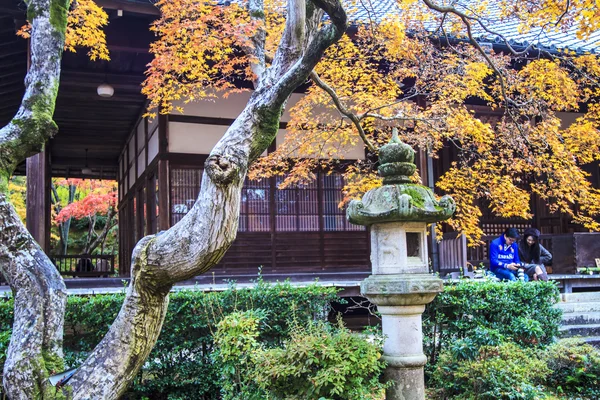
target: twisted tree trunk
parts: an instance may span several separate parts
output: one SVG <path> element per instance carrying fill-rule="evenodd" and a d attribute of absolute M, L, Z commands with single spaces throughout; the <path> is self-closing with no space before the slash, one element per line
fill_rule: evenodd
<path fill-rule="evenodd" d="M 47 379 L 50 374 L 64 370 L 62 343 L 63 335 L 63 319 L 66 300 L 66 290 L 62 279 L 57 270 L 23 225 L 5 194 L 0 193 L 0 267 L 12 290 L 15 302 L 13 331 L 4 366 L 4 388 L 10 399 L 35 399 L 55 395 L 54 390 Z"/>
<path fill-rule="evenodd" d="M 346 15 L 339 0 L 288 0 L 288 15 L 283 36 L 270 67 L 265 67 L 265 32 L 259 31 L 253 39 L 254 70 L 257 74 L 256 89 L 245 108 L 212 151 L 205 165 L 200 194 L 192 210 L 176 225 L 164 233 L 143 238 L 135 247 L 132 259 L 132 277 L 122 309 L 107 334 L 77 371 L 64 392 L 57 393 L 45 383 L 48 373 L 62 366 L 61 349 L 64 306 L 64 285 L 61 278 L 18 220 L 4 194 L 0 198 L 0 230 L 0 265 L 15 294 L 15 322 L 4 384 L 10 399 L 53 398 L 63 396 L 76 399 L 117 399 L 122 395 L 147 358 L 159 335 L 166 312 L 169 291 L 175 283 L 206 271 L 218 262 L 234 240 L 237 231 L 241 190 L 249 165 L 266 150 L 277 134 L 281 115 L 287 100 L 294 90 L 304 82 L 327 48 L 341 37 L 346 29 Z M 28 142 L 34 144 L 27 153 L 3 152 L 14 144 L 24 145 L 23 138 L 30 134 L 27 126 L 12 123 L 0 131 L 0 184 L 7 181 L 18 162 L 37 150 L 54 131 L 50 112 L 49 123 L 40 128 L 45 133 Z M 38 46 L 47 47 L 40 36 L 40 25 L 52 21 L 49 0 L 31 0 L 29 6 L 37 14 L 32 23 L 32 50 Z M 49 57 L 59 63 L 35 78 L 57 86 L 62 42 L 56 41 Z M 250 0 L 248 5 L 254 19 L 264 18 L 263 0 Z M 330 23 L 323 23 L 324 12 L 328 15 Z M 45 26 L 47 39 L 55 36 L 48 34 L 50 27 Z M 56 93 L 50 102 L 53 110 Z M 22 108 L 27 108 L 28 102 L 24 99 Z"/>
<path fill-rule="evenodd" d="M 62 348 L 63 326 L 66 292 L 63 280 L 54 266 L 23 225 L 8 200 L 7 190 L 8 182 L 16 166 L 28 157 L 42 150 L 46 142 L 58 130 L 52 118 L 59 84 L 60 64 L 66 27 L 68 0 L 29 0 L 28 5 L 28 18 L 32 26 L 31 35 L 31 64 L 25 79 L 26 90 L 18 112 L 8 125 L 0 129 L 0 270 L 11 287 L 15 300 L 13 331 L 4 366 L 4 389 L 10 399 L 27 399 L 52 398 L 59 393 L 48 383 L 47 376 L 64 368 Z"/>
<path fill-rule="evenodd" d="M 289 0 L 288 10 L 305 10 L 297 13 L 290 11 L 282 41 L 271 65 L 257 81 L 257 87 L 245 108 L 212 151 L 206 162 L 200 192 L 193 208 L 178 224 L 160 235 L 147 237 L 137 244 L 132 259 L 132 278 L 124 305 L 107 335 L 80 368 L 70 382 L 75 399 L 99 398 L 116 399 L 122 394 L 149 354 L 160 332 L 168 301 L 168 294 L 173 284 L 207 271 L 221 259 L 235 238 L 238 224 L 241 189 L 250 163 L 266 150 L 278 132 L 279 121 L 286 101 L 296 87 L 305 81 L 327 47 L 339 39 L 346 29 L 346 15 L 338 1 L 317 1 Z M 319 27 L 325 10 L 334 23 Z M 258 47 L 257 54 L 265 54 Z"/>

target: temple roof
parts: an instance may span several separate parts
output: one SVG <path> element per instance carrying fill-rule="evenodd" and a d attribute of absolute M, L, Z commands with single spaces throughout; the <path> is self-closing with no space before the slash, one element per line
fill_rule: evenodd
<path fill-rule="evenodd" d="M 572 27 L 566 31 L 534 29 L 526 33 L 519 33 L 519 22 L 516 18 L 510 19 L 501 19 L 501 10 L 497 2 L 490 2 L 486 10 L 487 14 L 480 16 L 489 31 L 485 31 L 481 26 L 473 23 L 473 32 L 476 39 L 480 42 L 495 44 L 500 44 L 504 42 L 503 37 L 507 39 L 512 46 L 519 47 L 526 47 L 533 44 L 536 48 L 554 53 L 561 49 L 566 49 L 580 53 L 600 53 L 600 31 L 596 31 L 586 39 L 579 39 L 576 34 L 577 26 Z M 351 18 L 355 21 L 368 22 L 372 20 L 379 21 L 387 17 L 400 15 L 401 11 L 397 4 L 397 0 L 365 0 L 357 2 L 353 0 L 346 0 L 347 3 L 358 3 L 351 7 Z M 455 6 L 463 12 L 468 6 L 475 2 L 472 0 L 455 1 Z M 426 28 L 433 32 L 440 26 L 433 21 L 426 24 Z"/>

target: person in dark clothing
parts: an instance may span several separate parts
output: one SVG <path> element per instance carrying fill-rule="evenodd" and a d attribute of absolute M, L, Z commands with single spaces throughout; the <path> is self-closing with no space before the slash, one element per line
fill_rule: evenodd
<path fill-rule="evenodd" d="M 540 231 L 534 228 L 526 229 L 518 246 L 520 261 L 526 264 L 525 273 L 534 280 L 540 279 L 544 281 L 548 281 L 548 277 L 545 265 L 549 263 L 552 259 L 551 253 L 541 245 L 539 241 Z"/>
<path fill-rule="evenodd" d="M 514 228 L 508 228 L 501 236 L 491 242 L 489 251 L 490 259 L 490 269 L 499 279 L 513 281 L 517 280 L 517 275 L 521 262 L 519 258 L 517 243 L 519 236 L 518 231 Z M 528 276 L 525 274 L 525 280 L 528 280 Z"/>

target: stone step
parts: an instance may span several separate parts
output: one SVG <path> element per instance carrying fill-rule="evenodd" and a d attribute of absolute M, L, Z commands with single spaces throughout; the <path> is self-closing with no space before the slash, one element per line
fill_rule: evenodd
<path fill-rule="evenodd" d="M 595 347 L 600 348 L 600 336 L 594 336 L 592 337 L 583 337 L 582 339 L 586 341 L 586 343 L 587 343 Z"/>
<path fill-rule="evenodd" d="M 582 292 L 578 293 L 564 293 L 560 295 L 562 302 L 572 303 L 583 302 L 600 302 L 600 292 Z"/>
<path fill-rule="evenodd" d="M 583 313 L 600 312 L 600 301 L 598 302 L 563 302 L 557 303 L 556 307 L 560 309 L 565 313 Z"/>
<path fill-rule="evenodd" d="M 600 312 L 590 312 L 588 313 L 563 313 L 562 325 L 573 325 L 596 324 L 600 324 Z"/>
<path fill-rule="evenodd" d="M 559 336 L 564 338 L 565 337 L 575 337 L 573 336 L 589 337 L 600 336 L 600 324 L 581 324 L 579 325 L 564 325 L 559 328 Z"/>

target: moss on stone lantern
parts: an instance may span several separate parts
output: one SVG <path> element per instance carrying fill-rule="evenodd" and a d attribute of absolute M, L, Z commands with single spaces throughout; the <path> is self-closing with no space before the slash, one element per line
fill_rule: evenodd
<path fill-rule="evenodd" d="M 349 205 L 347 212 L 347 218 L 351 223 L 368 226 L 376 223 L 402 221 L 422 222 L 431 223 L 446 220 L 452 216 L 456 208 L 454 200 L 449 196 L 444 196 L 438 201 L 430 188 L 419 184 L 411 183 L 411 177 L 416 171 L 414 160 L 415 153 L 413 149 L 398 138 L 397 130 L 395 128 L 391 141 L 380 148 L 379 156 L 380 164 L 378 171 L 383 178 L 383 185 L 367 192 L 361 200 L 353 200 Z"/>

